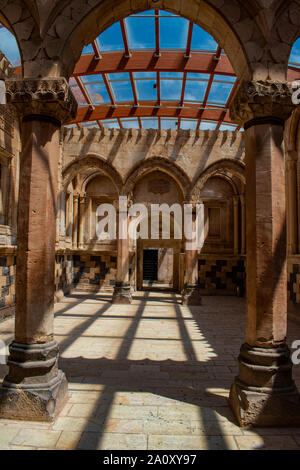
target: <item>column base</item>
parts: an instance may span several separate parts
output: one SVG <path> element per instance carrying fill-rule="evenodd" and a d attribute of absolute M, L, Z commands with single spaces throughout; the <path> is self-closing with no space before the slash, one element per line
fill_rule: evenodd
<path fill-rule="evenodd" d="M 17 343 L 13 343 L 10 347 L 10 355 L 8 360 L 9 370 L 9 374 L 6 376 L 0 389 L 0 417 L 6 419 L 26 420 L 35 421 L 53 421 L 62 408 L 68 398 L 68 384 L 64 373 L 57 368 L 58 352 L 58 347 L 55 341 L 44 344 L 38 344 L 26 345 Z"/>
<path fill-rule="evenodd" d="M 267 348 L 252 347 L 245 343 L 241 349 L 239 360 L 239 374 L 231 388 L 229 399 L 229 403 L 240 426 L 268 427 L 269 426 L 300 426 L 300 396 L 298 391 L 292 378 L 292 364 L 288 347 L 285 345 L 273 348 Z"/>
<path fill-rule="evenodd" d="M 131 288 L 130 283 L 116 283 L 114 290 L 112 301 L 113 304 L 131 304 L 132 302 Z"/>
<path fill-rule="evenodd" d="M 198 306 L 202 305 L 202 300 L 198 286 L 186 286 L 183 291 L 182 296 L 182 305 Z"/>

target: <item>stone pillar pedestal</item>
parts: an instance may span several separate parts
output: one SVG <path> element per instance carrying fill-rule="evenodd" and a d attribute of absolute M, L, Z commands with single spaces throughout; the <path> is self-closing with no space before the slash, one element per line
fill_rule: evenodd
<path fill-rule="evenodd" d="M 59 131 L 61 123 L 75 116 L 77 105 L 65 79 L 45 79 L 37 80 L 10 80 L 6 82 L 8 103 L 15 105 L 21 118 L 22 153 L 20 164 L 20 179 L 18 215 L 16 298 L 15 338 L 10 347 L 10 352 L 8 361 L 9 371 L 0 390 L 0 417 L 5 418 L 44 421 L 52 420 L 61 409 L 67 396 L 67 383 L 64 373 L 58 369 L 58 347 L 53 335 L 53 317 L 55 257 L 57 184 L 59 145 Z"/>
<path fill-rule="evenodd" d="M 244 125 L 245 131 L 246 156 L 247 264 L 247 321 L 246 342 L 241 348 L 239 359 L 239 374 L 232 385 L 229 402 L 240 425 L 267 426 L 291 426 L 300 424 L 300 398 L 292 378 L 292 366 L 289 349 L 286 344 L 287 310 L 286 228 L 285 175 L 285 163 L 283 147 L 284 122 L 292 111 L 291 88 L 288 83 L 264 82 L 243 82 L 232 105 L 231 114 L 234 121 Z"/>
<path fill-rule="evenodd" d="M 114 304 L 130 304 L 132 301 L 131 288 L 129 280 L 129 241 L 128 230 L 127 207 L 127 201 L 125 201 L 126 207 L 119 206 L 119 226 L 117 252 L 117 269 L 116 282 L 113 295 L 112 302 Z"/>
<path fill-rule="evenodd" d="M 184 289 L 182 293 L 182 305 L 198 306 L 202 305 L 202 299 L 200 293 L 198 282 L 198 251 L 196 247 L 190 246 L 191 244 L 190 242 L 186 242 L 185 259 L 185 282 Z M 194 234 L 196 230 L 195 218 L 195 214 L 191 207 L 191 214 L 192 226 L 191 228 Z"/>

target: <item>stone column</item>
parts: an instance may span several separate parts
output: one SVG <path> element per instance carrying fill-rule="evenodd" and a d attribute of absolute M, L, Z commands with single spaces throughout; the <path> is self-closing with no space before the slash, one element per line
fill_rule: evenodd
<path fill-rule="evenodd" d="M 238 255 L 239 247 L 239 204 L 239 198 L 238 196 L 234 196 L 233 199 L 234 215 L 233 213 L 234 221 L 234 255 Z"/>
<path fill-rule="evenodd" d="M 129 304 L 132 302 L 131 289 L 129 279 L 129 246 L 128 223 L 127 200 L 124 202 L 119 204 L 119 224 L 117 236 L 117 267 L 116 282 L 113 295 L 112 302 L 114 304 Z"/>
<path fill-rule="evenodd" d="M 245 201 L 245 197 L 243 193 L 241 196 L 240 194 L 241 210 L 241 255 L 245 255 L 246 251 L 246 218 Z"/>
<path fill-rule="evenodd" d="M 53 419 L 61 409 L 67 396 L 67 383 L 64 373 L 58 369 L 58 347 L 53 335 L 53 317 L 55 252 L 57 188 L 60 125 L 76 115 L 77 104 L 64 78 L 58 79 L 40 79 L 10 80 L 6 82 L 8 103 L 15 106 L 20 116 L 22 151 L 20 165 L 20 178 L 18 216 L 16 294 L 15 339 L 11 345 L 8 361 L 9 371 L 3 382 L 0 395 L 0 417 L 7 418 L 46 421 Z"/>
<path fill-rule="evenodd" d="M 79 195 L 77 194 L 73 194 L 73 217 L 72 232 L 73 230 L 72 236 L 72 240 L 73 248 L 76 249 L 78 248 L 78 242 L 79 236 L 78 238 L 79 212 Z"/>
<path fill-rule="evenodd" d="M 79 199 L 79 218 L 78 237 L 78 245 L 79 249 L 83 249 L 84 247 L 84 227 L 86 208 L 86 200 L 85 196 L 80 196 Z"/>
<path fill-rule="evenodd" d="M 202 301 L 199 289 L 198 279 L 199 275 L 198 270 L 198 251 L 197 246 L 193 247 L 189 247 L 190 243 L 186 240 L 185 259 L 185 270 L 184 289 L 182 295 L 182 304 L 185 305 L 198 306 L 202 304 Z M 195 234 L 196 228 L 196 218 L 195 209 L 190 205 L 191 212 L 190 214 L 192 222 L 192 230 Z M 187 204 L 185 207 L 185 213 L 188 215 L 187 213 L 189 209 Z"/>
<path fill-rule="evenodd" d="M 297 205 L 297 160 L 289 158 L 286 163 L 287 175 L 286 182 L 287 180 L 287 199 L 288 197 L 287 206 L 288 222 L 287 226 L 288 242 L 288 254 L 295 254 L 297 251 L 297 220 L 298 216 Z"/>
<path fill-rule="evenodd" d="M 239 359 L 239 374 L 235 379 L 230 392 L 230 403 L 240 425 L 269 426 L 300 425 L 300 401 L 298 392 L 292 378 L 292 365 L 289 348 L 286 343 L 287 309 L 286 229 L 285 178 L 285 163 L 283 147 L 284 122 L 293 110 L 291 97 L 292 91 L 289 83 L 265 82 L 242 82 L 232 105 L 231 114 L 233 121 L 245 126 L 246 159 L 247 259 L 247 321 L 246 342 L 241 348 Z"/>

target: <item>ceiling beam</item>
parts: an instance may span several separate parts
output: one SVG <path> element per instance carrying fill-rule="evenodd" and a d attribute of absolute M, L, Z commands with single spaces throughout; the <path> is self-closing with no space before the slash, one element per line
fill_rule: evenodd
<path fill-rule="evenodd" d="M 219 61 L 220 61 L 222 56 L 221 55 L 222 49 L 219 45 L 216 53 L 214 56 L 210 65 L 210 76 L 203 102 L 203 108 L 205 108 L 206 107 L 209 96 L 214 78 L 216 69 Z M 200 117 L 197 126 L 197 131 L 200 127 L 201 123 L 201 118 L 202 114 L 200 114 Z"/>
<path fill-rule="evenodd" d="M 189 26 L 188 34 L 187 39 L 187 44 L 185 57 L 188 58 L 190 58 L 191 54 L 191 47 L 193 31 L 194 23 L 190 21 Z"/>
<path fill-rule="evenodd" d="M 216 127 L 216 130 L 219 130 L 229 109 L 232 101 L 238 88 L 239 82 L 237 79 L 233 87 L 226 104 L 226 109 L 223 110 L 221 117 Z"/>
<path fill-rule="evenodd" d="M 125 54 L 125 58 L 130 58 L 131 56 L 131 51 L 130 51 L 128 38 L 126 26 L 125 21 L 123 18 L 121 21 L 120 19 L 120 24 L 121 28 L 122 36 L 124 44 Z"/>
<path fill-rule="evenodd" d="M 159 10 L 155 10 L 155 57 L 160 57 L 160 27 L 159 14 Z"/>
<path fill-rule="evenodd" d="M 106 53 L 102 53 L 102 60 L 96 60 L 93 54 L 82 55 L 76 65 L 72 76 L 95 75 L 102 73 L 143 72 L 155 71 L 166 72 L 206 73 L 210 73 L 211 64 L 216 54 L 195 52 L 187 59 L 181 51 L 160 51 L 160 57 L 154 57 L 153 51 L 131 51 L 131 57 L 125 59 L 123 51 Z M 222 54 L 216 66 L 214 73 L 223 75 L 236 76 L 227 56 Z"/>
<path fill-rule="evenodd" d="M 93 52 L 94 50 L 94 56 L 96 60 L 100 60 L 102 58 L 99 46 L 98 47 L 98 43 L 96 39 L 92 42 Z"/>
<path fill-rule="evenodd" d="M 77 118 L 68 124 L 74 124 L 82 122 L 110 119 L 138 118 L 151 117 L 186 119 L 199 119 L 199 114 L 201 113 L 202 119 L 215 121 L 219 121 L 225 109 L 223 108 L 215 108 L 207 106 L 205 110 L 199 109 L 199 104 L 195 104 L 189 103 L 186 107 L 179 109 L 179 103 L 162 102 L 161 107 L 157 107 L 157 103 L 154 101 L 140 101 L 138 107 L 133 105 L 132 103 L 122 103 L 122 105 L 114 103 L 114 106 L 109 105 L 103 105 L 95 106 L 94 110 L 90 111 L 87 105 L 78 109 Z M 224 122 L 230 123 L 229 113 L 226 111 Z"/>

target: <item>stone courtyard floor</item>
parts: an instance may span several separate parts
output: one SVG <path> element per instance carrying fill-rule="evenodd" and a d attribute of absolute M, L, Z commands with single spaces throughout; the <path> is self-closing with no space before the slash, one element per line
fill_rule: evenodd
<path fill-rule="evenodd" d="M 69 382 L 69 398 L 63 410 L 54 423 L 44 423 L 9 421 L 0 420 L 0 449 L 58 449 L 181 450 L 224 449 L 300 449 L 300 428 L 242 429 L 237 426 L 227 403 L 230 386 L 237 371 L 237 357 L 245 335 L 245 303 L 243 299 L 232 297 L 203 297 L 203 307 L 184 307 L 180 305 L 180 297 L 171 293 L 140 293 L 136 294 L 132 306 L 110 305 L 108 295 L 76 293 L 64 299 L 55 306 L 55 335 L 61 350 L 60 367 L 65 371 Z M 0 338 L 8 344 L 12 338 L 14 323 L 13 318 L 0 323 Z M 289 344 L 294 339 L 300 339 L 300 324 L 290 320 L 289 325 Z M 294 367 L 294 376 L 300 389 L 300 365 Z M 0 366 L 1 381 L 7 370 L 6 366 Z"/>

